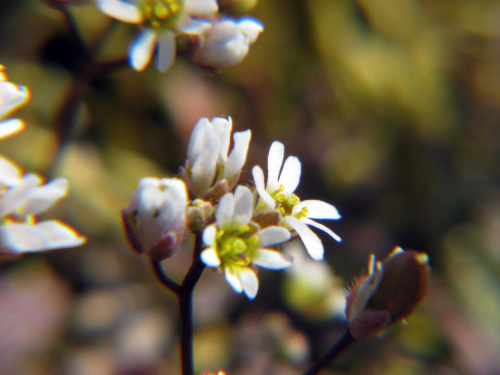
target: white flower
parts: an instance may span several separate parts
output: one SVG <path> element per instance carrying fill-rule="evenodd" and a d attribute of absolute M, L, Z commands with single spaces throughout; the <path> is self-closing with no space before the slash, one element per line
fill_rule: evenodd
<path fill-rule="evenodd" d="M 122 216 L 127 236 L 133 248 L 139 253 L 146 253 L 155 261 L 159 261 L 173 255 L 181 243 L 186 227 L 187 190 L 183 181 L 175 178 L 144 178 L 139 181 L 139 185 L 133 194 L 128 208 L 122 211 Z"/>
<path fill-rule="evenodd" d="M 237 132 L 233 134 L 234 147 L 228 156 L 230 142 L 230 138 L 232 127 L 232 121 L 230 117 L 227 120 L 223 118 L 215 118 L 210 121 L 206 118 L 200 119 L 193 129 L 188 146 L 186 166 L 187 177 L 191 183 L 195 196 L 202 196 L 213 186 L 220 181 L 225 181 L 230 191 L 236 184 L 241 170 L 246 160 L 249 144 L 251 137 L 251 131 Z"/>
<path fill-rule="evenodd" d="M 249 300 L 255 298 L 259 285 L 258 279 L 255 269 L 255 265 L 271 269 L 282 269 L 291 265 L 292 261 L 291 257 L 267 247 L 287 241 L 290 237 L 289 231 L 283 227 L 271 226 L 262 230 L 255 224 L 250 221 L 253 213 L 253 195 L 247 187 L 238 186 L 234 194 L 228 193 L 220 200 L 216 216 L 216 222 L 206 228 L 203 233 L 203 240 L 207 248 L 202 251 L 201 259 L 207 266 L 217 267 L 225 273 L 226 280 L 237 293 L 244 291 Z"/>
<path fill-rule="evenodd" d="M 217 13 L 218 7 L 216 0 L 145 0 L 133 2 L 122 0 L 96 0 L 98 8 L 104 13 L 123 22 L 141 24 L 143 29 L 129 47 L 129 61 L 131 66 L 138 71 L 144 70 L 152 58 L 157 45 L 158 51 L 157 67 L 159 71 L 164 72 L 170 68 L 174 60 L 176 52 L 175 34 L 179 32 L 193 34 L 200 34 L 210 26 L 210 22 L 206 20 L 200 20 L 199 17 L 210 17 Z"/>
<path fill-rule="evenodd" d="M 9 119 L 5 120 L 6 117 L 16 109 L 25 104 L 29 100 L 30 96 L 29 90 L 24 86 L 14 84 L 8 81 L 7 76 L 3 73 L 4 67 L 0 64 L 0 139 L 3 139 L 11 135 L 15 134 L 24 129 L 24 122 L 19 119 Z"/>
<path fill-rule="evenodd" d="M 312 258 L 318 260 L 323 258 L 324 250 L 321 240 L 307 225 L 313 226 L 324 231 L 337 241 L 341 241 L 340 237 L 325 226 L 310 219 L 340 219 L 340 215 L 335 207 L 325 202 L 318 200 L 311 200 L 301 201 L 294 193 L 300 181 L 301 171 L 301 164 L 298 158 L 290 155 L 283 164 L 284 154 L 284 144 L 274 141 L 270 148 L 268 156 L 268 174 L 267 185 L 265 185 L 263 171 L 259 166 L 255 166 L 252 171 L 257 191 L 261 199 L 256 209 L 277 209 L 281 215 L 280 225 L 295 230 L 300 237 Z"/>
<path fill-rule="evenodd" d="M 216 69 L 222 69 L 230 67 L 240 62 L 247 54 L 249 50 L 249 46 L 255 42 L 260 34 L 263 30 L 262 24 L 258 21 L 249 17 L 237 21 L 228 18 L 215 21 L 210 28 L 203 35 L 202 44 L 194 56 L 194 61 L 200 65 Z"/>
<path fill-rule="evenodd" d="M 43 180 L 40 176 L 33 174 L 24 175 L 19 167 L 0 155 L 0 256 L 15 256 L 25 252 L 32 252 L 78 246 L 85 242 L 85 238 L 81 236 L 73 229 L 67 225 L 57 220 L 44 221 L 37 223 L 35 216 L 47 210 L 67 194 L 68 186 L 68 181 L 62 177 L 43 185 Z"/>

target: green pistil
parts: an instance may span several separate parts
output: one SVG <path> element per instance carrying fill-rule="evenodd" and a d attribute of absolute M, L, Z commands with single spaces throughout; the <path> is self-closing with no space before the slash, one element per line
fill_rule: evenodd
<path fill-rule="evenodd" d="M 234 267 L 247 267 L 251 262 L 254 253 L 259 241 L 258 236 L 252 233 L 255 229 L 249 225 L 245 225 L 228 231 L 223 229 L 219 230 L 217 234 L 217 239 L 219 255 L 221 258 L 225 266 Z"/>
<path fill-rule="evenodd" d="M 155 29 L 163 29 L 174 28 L 181 17 L 183 9 L 183 0 L 144 0 L 141 6 L 141 12 L 145 21 L 151 27 Z"/>

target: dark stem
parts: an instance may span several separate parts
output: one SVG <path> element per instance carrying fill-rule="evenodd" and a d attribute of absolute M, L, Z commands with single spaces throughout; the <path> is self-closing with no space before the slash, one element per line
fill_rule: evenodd
<path fill-rule="evenodd" d="M 152 267 L 159 281 L 178 296 L 180 296 L 181 290 L 181 285 L 169 278 L 165 273 L 162 266 L 161 267 L 161 262 L 157 261 L 151 261 Z"/>
<path fill-rule="evenodd" d="M 350 347 L 357 339 L 353 338 L 349 331 L 347 330 L 337 343 L 332 346 L 329 351 L 320 358 L 307 370 L 302 375 L 315 375 L 319 373 L 322 369 L 339 356 L 343 353 L 343 351 Z"/>
<path fill-rule="evenodd" d="M 200 254 L 203 246 L 202 237 L 201 235 L 196 235 L 193 256 L 193 262 L 182 283 L 179 303 L 180 309 L 181 331 L 181 357 L 182 375 L 194 375 L 193 350 L 193 312 L 192 299 L 194 288 L 200 277 L 205 267 L 205 266 L 200 259 Z"/>

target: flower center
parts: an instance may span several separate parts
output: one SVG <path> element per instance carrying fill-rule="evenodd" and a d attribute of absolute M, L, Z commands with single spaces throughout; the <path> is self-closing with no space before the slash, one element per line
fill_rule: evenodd
<path fill-rule="evenodd" d="M 272 193 L 271 192 L 271 196 L 276 202 L 276 209 L 280 212 L 282 216 L 287 216 L 291 215 L 293 210 L 294 206 L 300 203 L 300 199 L 297 195 L 293 194 L 293 193 L 287 196 L 283 193 L 284 189 L 284 185 L 280 185 L 278 189 Z M 300 215 L 304 209 L 299 213 Z"/>
<path fill-rule="evenodd" d="M 158 29 L 171 29 L 175 27 L 182 15 L 184 9 L 183 4 L 183 0 L 144 0 L 140 6 L 141 12 L 145 21 L 151 28 Z"/>
<path fill-rule="evenodd" d="M 257 230 L 253 225 L 244 225 L 235 228 L 223 229 L 219 230 L 217 234 L 217 248 L 224 267 L 236 268 L 241 267 L 247 267 L 251 262 L 254 253 L 257 248 L 259 240 L 257 235 L 255 234 Z"/>

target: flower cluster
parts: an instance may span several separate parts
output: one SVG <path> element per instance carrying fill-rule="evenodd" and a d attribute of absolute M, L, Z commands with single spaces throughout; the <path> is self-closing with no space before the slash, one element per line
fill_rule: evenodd
<path fill-rule="evenodd" d="M 84 243 L 85 239 L 72 228 L 57 220 L 52 220 L 37 222 L 37 215 L 47 210 L 62 198 L 66 196 L 68 191 L 68 181 L 64 178 L 58 178 L 45 184 L 43 178 L 35 174 L 24 174 L 21 168 L 13 162 L 0 155 L 0 257 L 4 258 L 13 257 L 26 252 L 32 252 L 78 246 Z M 0 111 L 2 119 L 29 99 L 29 92 L 27 88 L 8 82 L 5 73 L 0 73 Z M 0 122 L 0 138 L 4 138 L 18 132 L 24 128 L 24 121 L 17 119 L 7 119 Z"/>
<path fill-rule="evenodd" d="M 141 30 L 129 47 L 129 63 L 135 70 L 140 71 L 145 70 L 157 49 L 157 69 L 162 72 L 167 71 L 171 66 L 179 48 L 191 54 L 194 62 L 199 65 L 211 69 L 225 69 L 238 63 L 247 55 L 250 45 L 256 41 L 263 28 L 260 22 L 250 17 L 244 17 L 237 20 L 222 12 L 217 0 L 96 0 L 97 7 L 106 15 L 127 23 L 139 24 Z"/>
<path fill-rule="evenodd" d="M 271 247 L 287 242 L 296 234 L 302 239 L 310 255 L 317 260 L 322 259 L 324 250 L 321 240 L 307 225 L 322 229 L 340 242 L 339 237 L 330 230 L 311 219 L 340 219 L 335 206 L 316 200 L 301 201 L 294 192 L 300 182 L 301 164 L 298 158 L 291 156 L 283 163 L 284 145 L 276 141 L 272 144 L 268 158 L 268 182 L 264 185 L 264 172 L 257 165 L 253 170 L 255 189 L 238 184 L 239 177 L 246 160 L 251 136 L 250 130 L 233 133 L 233 149 L 230 151 L 232 124 L 231 118 L 201 118 L 194 127 L 188 146 L 186 164 L 181 170 L 181 178 L 145 178 L 140 181 L 128 207 L 122 213 L 125 230 L 130 243 L 135 251 L 149 255 L 154 262 L 173 256 L 182 243 L 182 237 L 187 230 L 202 237 L 204 246 L 199 257 L 203 263 L 224 273 L 226 280 L 237 293 L 244 292 L 250 300 L 256 296 L 259 285 L 257 273 L 258 266 L 276 270 L 292 266 L 293 257 Z"/>

